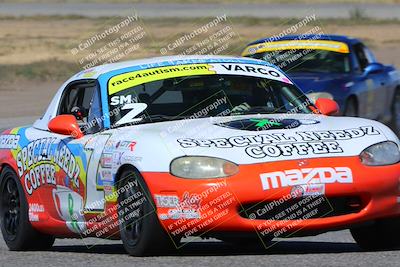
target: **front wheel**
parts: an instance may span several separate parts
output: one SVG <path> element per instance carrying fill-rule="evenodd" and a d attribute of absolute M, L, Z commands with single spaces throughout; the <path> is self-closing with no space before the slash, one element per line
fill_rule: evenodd
<path fill-rule="evenodd" d="M 121 192 L 118 196 L 118 212 L 120 235 L 125 249 L 131 256 L 140 256 L 155 255 L 163 253 L 174 246 L 172 240 L 163 229 L 159 222 L 154 204 L 144 181 L 140 174 L 133 170 L 127 170 L 122 173 L 118 185 L 118 191 Z"/>
<path fill-rule="evenodd" d="M 51 248 L 55 240 L 54 236 L 43 234 L 35 230 L 29 222 L 28 211 L 28 204 L 23 189 L 17 176 L 12 169 L 8 167 L 4 167 L 0 177 L 0 225 L 4 240 L 10 250 L 16 251 L 33 250 L 43 250 Z"/>
<path fill-rule="evenodd" d="M 355 228 L 351 229 L 351 233 L 353 237 L 357 243 L 362 249 L 367 250 L 393 249 L 400 247 L 400 218 L 394 218 L 390 219 L 387 219 L 374 222 L 372 225 Z"/>

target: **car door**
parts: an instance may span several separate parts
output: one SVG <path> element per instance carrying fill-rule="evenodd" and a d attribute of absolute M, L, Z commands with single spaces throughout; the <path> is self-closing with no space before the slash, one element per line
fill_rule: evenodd
<path fill-rule="evenodd" d="M 380 72 L 366 73 L 365 70 L 370 63 L 375 63 L 375 59 L 371 52 L 361 43 L 358 43 L 352 46 L 355 58 L 355 72 L 357 84 L 356 83 L 359 104 L 358 107 L 358 116 L 374 119 L 378 119 L 384 112 L 384 104 L 386 101 L 386 96 L 385 83 L 386 79 L 384 71 Z"/>
<path fill-rule="evenodd" d="M 63 115 L 67 114 L 74 115 L 78 122 L 79 126 L 84 134 L 84 137 L 77 139 L 69 136 L 61 140 L 60 144 L 58 148 L 59 154 L 59 165 L 62 166 L 69 175 L 66 175 L 65 180 L 58 184 L 55 193 L 58 199 L 55 203 L 57 211 L 62 220 L 66 221 L 67 227 L 73 232 L 83 234 L 86 230 L 86 214 L 102 212 L 104 209 L 104 191 L 97 187 L 97 173 L 103 148 L 111 135 L 103 134 L 103 127 L 101 101 L 99 86 L 95 80 L 83 80 L 74 82 L 66 87 L 60 102 L 58 110 L 58 115 Z"/>

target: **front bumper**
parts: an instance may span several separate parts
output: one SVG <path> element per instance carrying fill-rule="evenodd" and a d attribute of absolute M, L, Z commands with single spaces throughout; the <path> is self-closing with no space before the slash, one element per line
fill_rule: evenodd
<path fill-rule="evenodd" d="M 156 211 L 162 225 L 171 236 L 189 236 L 220 232 L 257 232 L 262 235 L 285 237 L 299 231 L 321 232 L 341 228 L 349 228 L 353 225 L 383 218 L 400 216 L 400 164 L 378 167 L 370 167 L 362 165 L 358 157 L 331 158 L 298 160 L 246 165 L 241 165 L 237 175 L 223 179 L 192 180 L 179 178 L 167 173 L 155 173 L 147 172 L 143 175 L 153 197 Z M 263 190 L 260 174 L 279 171 L 323 167 L 349 167 L 352 171 L 353 181 L 349 183 L 326 183 L 323 190 L 309 196 L 299 196 L 293 197 L 293 186 Z"/>

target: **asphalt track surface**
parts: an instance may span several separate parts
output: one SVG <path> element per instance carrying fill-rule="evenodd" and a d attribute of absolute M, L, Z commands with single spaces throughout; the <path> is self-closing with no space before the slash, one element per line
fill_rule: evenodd
<path fill-rule="evenodd" d="M 59 4 L 43 3 L 39 4 L 35 3 L 18 4 L 10 3 L 0 3 L 0 16 L 7 16 L 64 15 L 75 15 L 92 17 L 115 16 L 125 16 L 132 13 L 134 9 L 138 15 L 143 18 L 180 17 L 190 18 L 221 15 L 226 14 L 230 17 L 251 17 L 262 18 L 291 17 L 296 17 L 300 18 L 308 15 L 317 14 L 317 18 L 348 18 L 351 10 L 358 9 L 370 18 L 383 19 L 400 19 L 400 4 L 332 4 L 334 3 L 308 5 L 304 4 L 211 4 L 193 3 L 189 4 L 167 3 L 104 4 L 94 3 L 67 3 Z"/>
<path fill-rule="evenodd" d="M 60 266 L 94 266 L 98 267 L 105 266 L 166 266 L 170 267 L 179 266 L 227 266 L 231 267 L 252 266 L 365 266 L 399 266 L 400 254 L 399 250 L 372 252 L 362 252 L 353 241 L 348 230 L 320 235 L 315 237 L 288 239 L 279 242 L 270 249 L 238 248 L 222 242 L 210 241 L 190 243 L 172 254 L 154 257 L 140 258 L 127 256 L 120 241 L 103 241 L 95 239 L 91 239 L 84 241 L 76 239 L 72 240 L 57 240 L 54 247 L 50 251 L 38 252 L 12 252 L 8 251 L 4 242 L 0 240 L 0 266 Z M 87 245 L 94 245 L 90 250 Z"/>

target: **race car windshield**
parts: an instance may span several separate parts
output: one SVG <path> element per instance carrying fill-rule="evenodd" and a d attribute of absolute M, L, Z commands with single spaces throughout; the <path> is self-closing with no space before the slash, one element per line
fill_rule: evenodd
<path fill-rule="evenodd" d="M 250 76 L 228 75 L 197 75 L 159 80 L 141 84 L 117 92 L 109 96 L 109 103 L 111 118 L 111 124 L 115 127 L 131 124 L 190 118 L 195 118 L 251 114 L 294 113 L 312 113 L 310 100 L 305 97 L 299 89 L 290 83 Z"/>
<path fill-rule="evenodd" d="M 350 72 L 350 61 L 348 53 L 343 53 L 324 50 L 302 49 L 293 49 L 291 50 L 283 50 L 271 51 L 249 55 L 250 57 L 264 60 L 279 67 L 288 73 L 310 72 L 333 73 L 346 73 Z"/>

